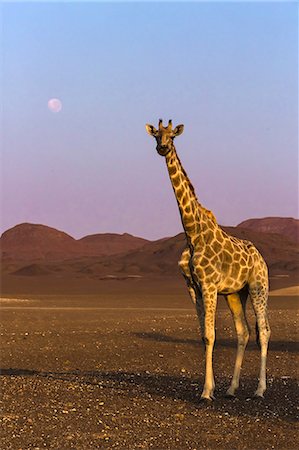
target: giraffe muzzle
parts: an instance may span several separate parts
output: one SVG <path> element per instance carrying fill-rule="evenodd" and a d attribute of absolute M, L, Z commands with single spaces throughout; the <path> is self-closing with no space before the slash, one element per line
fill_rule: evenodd
<path fill-rule="evenodd" d="M 171 150 L 166 146 L 157 146 L 156 149 L 159 154 L 159 155 L 163 156 L 167 156 L 165 155 Z"/>

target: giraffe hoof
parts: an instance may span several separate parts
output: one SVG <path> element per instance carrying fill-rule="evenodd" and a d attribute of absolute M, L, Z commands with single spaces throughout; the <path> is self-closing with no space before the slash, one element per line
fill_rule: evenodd
<path fill-rule="evenodd" d="M 260 393 L 256 393 L 258 392 L 255 393 L 253 398 L 256 400 L 264 400 L 264 395 Z"/>
<path fill-rule="evenodd" d="M 263 387 L 259 387 L 258 385 L 258 387 L 254 394 L 254 398 L 258 398 L 258 399 L 262 398 L 263 399 L 264 397 L 264 393 L 266 389 Z"/>
<path fill-rule="evenodd" d="M 201 397 L 200 399 L 200 403 L 209 404 L 211 404 L 214 399 L 215 401 L 215 397 L 214 396 L 211 396 L 207 397 Z"/>
<path fill-rule="evenodd" d="M 236 398 L 235 394 L 228 392 L 226 392 L 225 397 L 225 398 L 230 399 L 235 399 Z"/>

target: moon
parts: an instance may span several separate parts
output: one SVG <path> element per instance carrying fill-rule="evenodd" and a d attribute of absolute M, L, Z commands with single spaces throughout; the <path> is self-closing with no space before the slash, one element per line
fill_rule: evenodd
<path fill-rule="evenodd" d="M 48 101 L 48 108 L 51 112 L 56 113 L 60 112 L 62 108 L 62 101 L 57 98 L 53 98 Z"/>

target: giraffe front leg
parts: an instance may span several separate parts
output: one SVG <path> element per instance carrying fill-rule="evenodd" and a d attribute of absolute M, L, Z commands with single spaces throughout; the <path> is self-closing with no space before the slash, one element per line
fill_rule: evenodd
<path fill-rule="evenodd" d="M 249 339 L 249 329 L 246 318 L 245 313 L 245 308 L 247 296 L 247 292 L 243 293 L 238 293 L 227 295 L 226 299 L 232 314 L 234 321 L 238 342 L 237 352 L 235 364 L 234 372 L 231 384 L 229 388 L 225 394 L 229 397 L 234 397 L 236 389 L 238 389 L 239 385 L 240 373 L 245 350 Z"/>
<path fill-rule="evenodd" d="M 190 252 L 189 248 L 186 248 L 183 252 L 180 260 L 178 264 L 184 277 L 185 278 L 190 297 L 193 304 L 196 304 L 197 294 L 197 290 L 193 282 L 189 266 L 190 258 Z"/>
<path fill-rule="evenodd" d="M 217 300 L 217 290 L 213 285 L 208 288 L 202 288 L 202 302 L 198 301 L 196 305 L 202 332 L 202 335 L 205 347 L 205 379 L 203 391 L 200 399 L 210 401 L 214 399 L 214 392 L 215 386 L 213 370 L 213 351 L 215 339 L 215 316 Z"/>

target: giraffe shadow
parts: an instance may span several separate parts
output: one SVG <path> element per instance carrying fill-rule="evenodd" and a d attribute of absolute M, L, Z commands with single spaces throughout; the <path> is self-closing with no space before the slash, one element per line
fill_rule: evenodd
<path fill-rule="evenodd" d="M 191 345 L 197 347 L 201 347 L 202 343 L 201 339 L 180 338 L 156 332 L 134 332 L 133 335 L 138 338 L 160 342 Z M 293 341 L 271 340 L 269 343 L 269 351 L 282 352 L 299 353 L 299 345 L 297 342 Z M 237 338 L 233 339 L 216 339 L 215 344 L 215 348 L 219 347 L 236 349 L 237 345 Z M 250 340 L 246 348 L 246 351 L 254 351 L 258 350 L 258 347 L 254 341 Z"/>
<path fill-rule="evenodd" d="M 187 403 L 192 408 L 218 412 L 232 416 L 246 415 L 266 419 L 279 419 L 288 422 L 296 422 L 296 401 L 293 400 L 296 395 L 297 384 L 295 379 L 290 378 L 286 379 L 276 378 L 269 380 L 265 398 L 257 400 L 248 396 L 248 392 L 253 393 L 256 386 L 256 380 L 249 377 L 243 378 L 237 397 L 232 400 L 225 398 L 225 393 L 230 381 L 229 378 L 221 376 L 221 380 L 216 380 L 217 387 L 216 400 L 208 404 L 200 402 L 200 397 L 203 383 L 203 379 L 198 379 L 185 376 L 170 375 L 159 373 L 119 371 L 84 371 L 80 370 L 62 371 L 43 371 L 28 369 L 9 368 L 0 370 L 0 375 L 4 377 L 22 378 L 27 377 L 37 378 L 55 382 L 57 380 L 69 383 L 98 387 L 100 386 L 102 394 L 106 392 L 112 402 L 113 395 L 122 395 L 128 398 L 139 396 L 142 400 L 148 393 L 153 402 L 156 399 L 180 401 Z"/>

